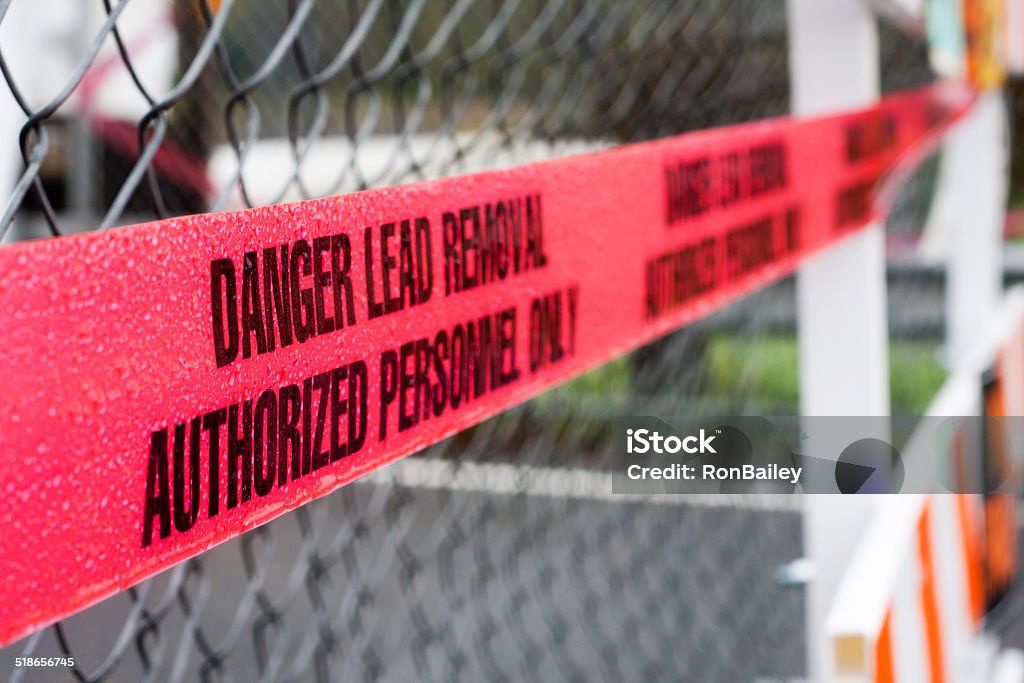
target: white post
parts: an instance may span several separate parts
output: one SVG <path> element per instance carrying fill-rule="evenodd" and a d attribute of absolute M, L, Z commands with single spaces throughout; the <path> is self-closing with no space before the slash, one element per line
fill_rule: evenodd
<path fill-rule="evenodd" d="M 22 95 L 32 107 L 38 107 L 56 94 L 70 71 L 72 58 L 67 47 L 67 37 L 74 34 L 76 27 L 76 15 L 73 0 L 36 0 L 36 2 L 12 2 L 0 23 L 0 41 L 8 67 Z M 12 192 L 23 171 L 21 153 L 17 143 L 19 132 L 27 118 L 4 83 L 0 80 L 0 138 L 6 142 L 0 152 L 0 214 L 6 207 Z M 39 236 L 30 232 L 31 227 L 16 223 L 6 235 L 9 241 L 16 237 Z"/>
<path fill-rule="evenodd" d="M 19 107 L 6 85 L 0 85 L 0 135 L 6 142 L 0 154 L 0 215 L 5 208 L 22 170 L 22 160 L 17 143 L 19 132 L 27 117 Z M 33 50 L 38 50 L 38 30 L 33 22 L 34 17 L 30 11 L 26 11 L 25 3 L 18 7 L 11 7 L 0 23 L 0 40 L 8 66 L 14 73 L 16 78 L 25 74 L 31 62 Z"/>
<path fill-rule="evenodd" d="M 1002 236 L 1008 187 L 1007 178 L 1008 154 L 1006 136 L 1006 114 L 1000 90 L 982 94 L 972 111 L 953 131 L 945 147 L 942 161 L 945 181 L 938 189 L 956 197 L 950 202 L 947 231 L 950 236 L 947 263 L 946 315 L 947 321 L 947 362 L 954 369 L 982 329 L 986 329 L 999 304 L 1003 288 Z"/>
<path fill-rule="evenodd" d="M 802 267 L 797 278 L 801 410 L 804 415 L 888 416 L 889 412 L 888 349 L 884 227 L 876 223 L 840 242 Z M 792 108 L 795 115 L 817 115 L 869 106 L 877 100 L 879 92 L 877 21 L 862 0 L 788 0 Z M 808 680 L 826 681 L 824 619 L 856 539 L 860 536 L 872 505 L 870 496 L 809 495 L 804 497 L 804 551 L 816 568 L 807 592 Z"/>

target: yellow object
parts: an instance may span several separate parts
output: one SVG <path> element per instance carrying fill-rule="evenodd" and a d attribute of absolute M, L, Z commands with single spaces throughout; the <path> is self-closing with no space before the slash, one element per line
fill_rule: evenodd
<path fill-rule="evenodd" d="M 1005 69 L 1002 59 L 1003 0 L 963 0 L 963 12 L 966 43 L 967 69 L 967 79 L 979 90 L 999 88 L 1005 80 Z"/>

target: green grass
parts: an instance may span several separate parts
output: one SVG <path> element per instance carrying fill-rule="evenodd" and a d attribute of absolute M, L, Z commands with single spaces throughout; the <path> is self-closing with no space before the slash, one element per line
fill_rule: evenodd
<path fill-rule="evenodd" d="M 725 396 L 742 395 L 796 408 L 798 404 L 798 352 L 795 338 L 783 336 L 759 338 L 751 340 L 721 335 L 712 339 L 709 349 L 712 391 Z M 934 347 L 926 344 L 899 342 L 890 345 L 890 395 L 893 414 L 917 415 L 924 411 L 945 379 L 945 371 L 937 360 Z"/>
<path fill-rule="evenodd" d="M 794 336 L 769 336 L 750 339 L 720 334 L 709 339 L 706 359 L 691 359 L 687 362 L 708 362 L 708 370 L 698 398 L 712 405 L 744 405 L 778 414 L 799 414 L 798 349 Z M 890 345 L 890 387 L 892 414 L 897 415 L 921 415 L 945 380 L 945 371 L 937 360 L 934 345 L 898 342 Z M 632 359 L 625 355 L 539 396 L 541 404 L 555 408 L 560 405 L 598 400 L 606 408 L 628 404 L 632 389 Z"/>
<path fill-rule="evenodd" d="M 890 393 L 893 414 L 919 414 L 923 413 L 946 379 L 946 372 L 937 359 L 935 349 L 927 345 L 906 343 L 890 345 Z"/>
<path fill-rule="evenodd" d="M 764 337 L 752 340 L 718 335 L 711 340 L 708 350 L 712 393 L 724 397 L 743 396 L 751 400 L 762 401 L 797 411 L 799 398 L 797 364 L 798 360 L 797 347 L 794 339 L 789 337 Z"/>
<path fill-rule="evenodd" d="M 583 400 L 597 396 L 617 398 L 628 396 L 631 386 L 632 370 L 630 356 L 623 356 L 583 374 L 566 383 L 540 395 L 537 399 L 543 402 L 555 399 L 573 401 Z"/>

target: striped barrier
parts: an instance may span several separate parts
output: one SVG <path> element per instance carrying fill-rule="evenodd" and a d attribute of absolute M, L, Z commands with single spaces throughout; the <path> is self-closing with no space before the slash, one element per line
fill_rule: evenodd
<path fill-rule="evenodd" d="M 830 680 L 881 683 L 930 683 L 987 681 L 994 653 L 982 630 L 984 615 L 1005 597 L 1016 577 L 1016 497 L 1009 493 L 982 493 L 1019 476 L 1022 439 L 1018 420 L 999 423 L 998 417 L 1024 414 L 1024 289 L 1012 291 L 992 334 L 962 368 L 951 376 L 928 412 L 933 415 L 985 415 L 980 435 L 962 427 L 940 441 L 935 433 L 915 433 L 906 449 L 905 458 L 949 462 L 960 490 L 980 492 L 882 496 L 844 577 L 824 624 L 830 657 Z M 950 458 L 939 458 L 944 449 Z M 975 457 L 977 447 L 984 457 Z"/>

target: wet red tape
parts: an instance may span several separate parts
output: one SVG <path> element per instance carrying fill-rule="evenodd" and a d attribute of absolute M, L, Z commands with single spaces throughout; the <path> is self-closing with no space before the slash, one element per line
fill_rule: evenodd
<path fill-rule="evenodd" d="M 973 95 L 962 85 L 942 84 L 894 95 L 863 111 L 815 119 L 785 118 L 705 131 L 520 167 L 240 212 L 197 215 L 96 233 L 17 244 L 0 249 L 0 451 L 0 644 L 10 642 L 171 566 L 709 313 L 794 271 L 803 259 L 878 218 L 877 185 L 967 110 Z"/>

